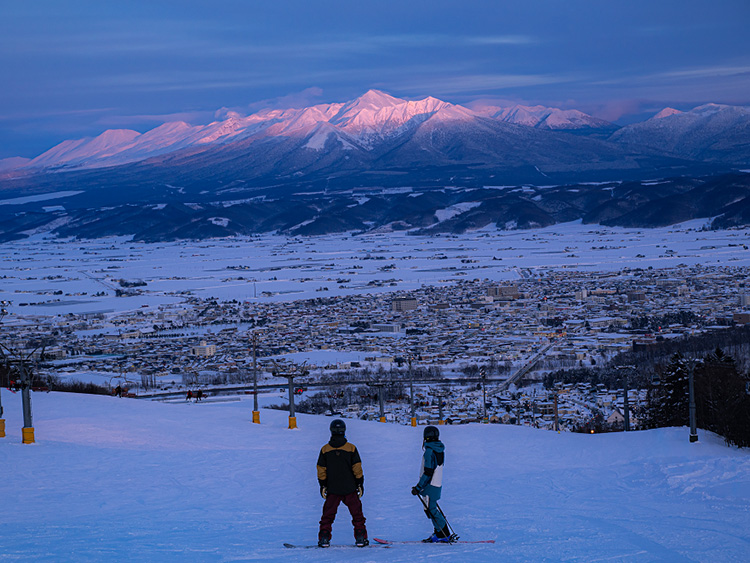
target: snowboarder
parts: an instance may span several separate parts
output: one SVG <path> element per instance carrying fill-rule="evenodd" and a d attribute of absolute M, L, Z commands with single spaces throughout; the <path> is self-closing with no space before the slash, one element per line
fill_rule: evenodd
<path fill-rule="evenodd" d="M 350 512 L 354 529 L 355 543 L 360 548 L 369 544 L 360 497 L 364 494 L 364 479 L 360 456 L 356 447 L 347 441 L 345 434 L 346 426 L 344 420 L 336 419 L 330 423 L 331 439 L 321 449 L 317 463 L 317 471 L 321 496 L 325 499 L 319 531 L 318 542 L 319 547 L 329 547 L 331 538 L 332 527 L 340 502 L 344 503 Z"/>
<path fill-rule="evenodd" d="M 197 391 L 196 398 L 196 402 L 201 402 L 204 395 L 204 394 L 202 389 L 200 389 Z"/>
<path fill-rule="evenodd" d="M 122 397 L 122 387 L 118 384 L 116 388 L 115 389 L 115 395 L 120 398 Z"/>
<path fill-rule="evenodd" d="M 190 401 L 193 397 L 193 395 L 192 390 L 188 390 L 187 393 L 186 397 L 186 401 Z"/>
<path fill-rule="evenodd" d="M 434 426 L 427 426 L 423 433 L 423 451 L 422 464 L 419 481 L 411 490 L 413 495 L 419 495 L 427 507 L 425 511 L 432 522 L 434 527 L 434 534 L 422 541 L 429 542 L 444 542 L 449 543 L 451 539 L 451 532 L 444 516 L 437 506 L 437 502 L 441 497 L 443 467 L 445 446 L 439 439 L 439 429 Z"/>

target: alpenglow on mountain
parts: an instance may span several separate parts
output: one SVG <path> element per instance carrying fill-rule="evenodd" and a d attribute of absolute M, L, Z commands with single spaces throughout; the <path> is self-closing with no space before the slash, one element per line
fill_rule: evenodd
<path fill-rule="evenodd" d="M 302 147 L 319 151 L 324 149 L 329 138 L 340 143 L 343 148 L 373 149 L 380 142 L 403 135 L 427 121 L 470 123 L 481 117 L 551 130 L 597 129 L 614 130 L 616 126 L 574 110 L 565 111 L 554 108 L 515 106 L 509 108 L 485 107 L 475 111 L 430 97 L 415 101 L 407 101 L 376 90 L 370 90 L 360 97 L 345 103 L 322 104 L 304 108 L 264 110 L 248 116 L 229 111 L 225 119 L 208 124 L 193 126 L 181 121 L 167 123 L 141 134 L 131 130 L 107 130 L 97 137 L 64 141 L 21 166 L 27 169 L 53 167 L 82 168 L 114 165 L 137 161 L 186 148 L 206 148 L 212 145 L 229 144 L 249 138 L 288 137 L 308 137 Z"/>
<path fill-rule="evenodd" d="M 747 108 L 709 104 L 684 113 L 667 108 L 648 121 L 623 128 L 576 110 L 516 105 L 511 106 L 473 105 L 473 109 L 429 97 L 412 102 L 372 89 L 354 100 L 301 108 L 267 109 L 246 116 L 230 111 L 221 119 L 202 126 L 179 121 L 166 123 L 143 133 L 131 130 L 108 130 L 96 137 L 65 141 L 29 161 L 19 158 L 0 161 L 2 174 L 32 175 L 53 172 L 113 167 L 140 162 L 134 173 L 145 180 L 172 177 L 222 181 L 253 181 L 268 182 L 329 178 L 408 173 L 410 183 L 431 180 L 439 184 L 446 179 L 438 170 L 452 170 L 450 177 L 486 183 L 560 179 L 577 174 L 583 177 L 644 177 L 662 170 L 676 170 L 699 163 L 749 164 L 750 112 Z M 354 184 L 368 184 L 368 179 L 359 177 Z"/>

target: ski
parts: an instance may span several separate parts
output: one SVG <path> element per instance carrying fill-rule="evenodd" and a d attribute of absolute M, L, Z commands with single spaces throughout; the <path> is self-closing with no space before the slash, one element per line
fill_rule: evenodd
<path fill-rule="evenodd" d="M 382 545 L 405 544 L 423 544 L 432 543 L 445 545 L 458 544 L 494 544 L 496 540 L 476 540 L 472 541 L 464 540 L 458 540 L 450 542 L 424 542 L 420 540 L 393 541 L 380 538 L 373 538 L 373 541 Z"/>
<path fill-rule="evenodd" d="M 327 547 L 321 547 L 316 544 L 308 545 L 300 545 L 288 543 L 283 543 L 285 548 L 318 549 L 331 549 L 348 548 L 352 548 L 361 549 L 369 547 L 387 547 L 386 544 L 362 546 L 361 547 L 354 544 L 333 544 Z"/>

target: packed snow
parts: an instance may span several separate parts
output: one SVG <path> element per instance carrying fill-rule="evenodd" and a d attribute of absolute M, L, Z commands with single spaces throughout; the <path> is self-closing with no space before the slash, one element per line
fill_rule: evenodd
<path fill-rule="evenodd" d="M 559 433 L 506 425 L 469 425 L 440 427 L 446 450 L 443 496 L 440 503 L 456 532 L 465 540 L 495 540 L 495 544 L 413 545 L 322 550 L 285 549 L 282 543 L 315 544 L 321 507 L 315 468 L 319 448 L 327 441 L 330 417 L 298 415 L 298 430 L 288 430 L 286 412 L 262 409 L 260 425 L 251 424 L 252 398 L 230 403 L 159 403 L 133 399 L 53 393 L 32 394 L 36 444 L 21 445 L 21 397 L 1 390 L 8 435 L 0 440 L 0 462 L 5 478 L 0 481 L 0 559 L 36 561 L 369 561 L 405 562 L 424 561 L 747 561 L 750 556 L 750 452 L 726 447 L 718 436 L 700 431 L 698 443 L 689 443 L 687 427 L 602 435 Z M 348 420 L 347 438 L 360 449 L 365 476 L 364 510 L 370 537 L 412 541 L 427 536 L 431 528 L 417 500 L 409 492 L 419 473 L 422 428 Z M 341 508 L 333 530 L 333 545 L 352 545 L 354 536 L 345 507 Z"/>

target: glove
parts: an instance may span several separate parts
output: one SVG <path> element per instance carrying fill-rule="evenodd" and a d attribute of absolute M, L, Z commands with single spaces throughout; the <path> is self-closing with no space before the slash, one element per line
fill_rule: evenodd
<path fill-rule="evenodd" d="M 323 485 L 321 485 L 320 488 L 320 494 L 323 499 L 326 499 L 327 497 L 327 487 Z"/>
<path fill-rule="evenodd" d="M 423 490 L 418 487 L 419 486 L 413 486 L 411 490 L 411 494 L 415 496 L 424 494 L 423 493 Z"/>

